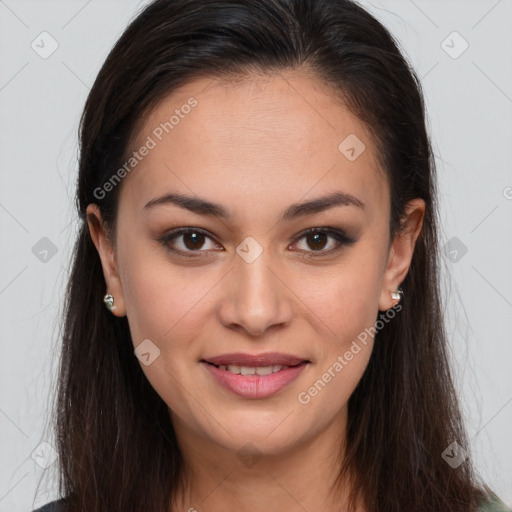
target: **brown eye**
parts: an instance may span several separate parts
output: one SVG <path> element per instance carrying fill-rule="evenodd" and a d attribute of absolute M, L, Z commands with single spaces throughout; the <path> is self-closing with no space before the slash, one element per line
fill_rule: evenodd
<path fill-rule="evenodd" d="M 199 249 L 203 246 L 205 237 L 202 233 L 196 232 L 190 231 L 192 232 L 182 234 L 184 244 L 189 250 Z"/>
<path fill-rule="evenodd" d="M 218 249 L 218 247 L 214 242 L 213 238 L 204 231 L 198 228 L 188 227 L 177 229 L 167 234 L 158 241 L 171 251 L 180 255 L 194 257 L 207 256 L 208 251 Z M 208 241 L 211 241 L 209 248 L 208 246 Z"/>
<path fill-rule="evenodd" d="M 315 250 L 319 250 L 323 249 L 329 236 L 324 233 L 316 232 L 318 233 L 310 233 L 306 235 L 307 242 L 311 248 Z"/>
<path fill-rule="evenodd" d="M 304 239 L 306 241 L 300 251 L 306 253 L 307 256 L 315 257 L 329 254 L 342 248 L 353 244 L 356 240 L 346 235 L 344 231 L 334 228 L 312 228 L 299 235 L 296 239 L 296 244 L 300 246 L 300 241 Z"/>

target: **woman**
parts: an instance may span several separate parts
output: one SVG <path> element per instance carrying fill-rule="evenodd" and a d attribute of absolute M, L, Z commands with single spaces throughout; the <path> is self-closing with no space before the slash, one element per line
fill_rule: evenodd
<path fill-rule="evenodd" d="M 472 470 L 468 444 L 447 361 L 447 345 L 439 294 L 437 197 L 435 167 L 426 126 L 421 85 L 388 31 L 359 5 L 349 0 L 158 0 L 145 7 L 120 38 L 102 68 L 88 97 L 81 123 L 81 148 L 77 200 L 81 223 L 69 286 L 56 415 L 62 498 L 41 511 L 99 511 L 262 510 L 443 511 L 498 511 L 506 508 Z"/>

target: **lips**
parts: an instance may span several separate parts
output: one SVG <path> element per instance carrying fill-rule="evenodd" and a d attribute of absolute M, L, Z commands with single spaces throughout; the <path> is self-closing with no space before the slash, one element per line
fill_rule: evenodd
<path fill-rule="evenodd" d="M 288 354 L 273 352 L 268 352 L 266 353 L 253 355 L 244 353 L 235 353 L 223 354 L 218 356 L 205 358 L 200 361 L 208 363 L 216 366 L 223 365 L 229 365 L 249 367 L 264 367 L 277 365 L 286 366 L 296 366 L 302 363 L 311 362 L 308 360 L 303 358 Z"/>
<path fill-rule="evenodd" d="M 203 360 L 201 365 L 213 379 L 217 383 L 227 390 L 234 394 L 247 399 L 262 399 L 275 395 L 289 386 L 307 369 L 310 363 L 304 360 L 293 366 L 275 365 L 263 367 L 258 366 L 254 367 L 227 365 L 221 365 L 217 366 L 210 362 Z M 271 357 L 267 354 L 263 357 L 250 356 L 250 364 L 263 361 L 266 365 L 269 361 L 284 360 Z M 298 358 L 291 356 L 286 356 L 288 362 L 295 362 Z M 216 360 L 227 360 L 225 354 L 222 359 L 220 355 Z M 246 356 L 244 359 L 230 359 L 239 361 L 248 360 Z"/>

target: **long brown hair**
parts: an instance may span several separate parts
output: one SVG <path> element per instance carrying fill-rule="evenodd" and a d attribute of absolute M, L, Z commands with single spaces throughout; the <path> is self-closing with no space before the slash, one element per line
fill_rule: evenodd
<path fill-rule="evenodd" d="M 145 7 L 126 29 L 106 59 L 88 96 L 80 126 L 80 153 L 77 201 L 80 224 L 67 292 L 60 372 L 54 412 L 59 456 L 60 494 L 67 497 L 65 512 L 167 512 L 183 476 L 184 464 L 166 405 L 149 384 L 134 353 L 126 317 L 113 317 L 102 304 L 105 286 L 100 259 L 89 234 L 85 212 L 89 203 L 97 203 L 111 232 L 115 233 L 119 186 L 100 199 L 97 192 L 126 160 L 136 129 L 148 111 L 173 90 L 198 76 L 235 77 L 251 72 L 276 73 L 289 68 L 307 67 L 338 93 L 350 110 L 370 128 L 391 189 L 390 240 L 398 233 L 406 202 L 419 197 L 427 203 L 424 223 L 407 276 L 401 286 L 404 291 L 403 310 L 377 333 L 370 362 L 349 401 L 348 428 L 340 477 L 349 475 L 353 482 L 353 502 L 360 495 L 371 512 L 472 512 L 489 488 L 477 480 L 469 456 L 458 468 L 452 468 L 441 455 L 454 440 L 465 449 L 469 447 L 449 368 L 440 294 L 436 171 L 428 133 L 421 84 L 388 30 L 353 0 L 156 0 Z"/>

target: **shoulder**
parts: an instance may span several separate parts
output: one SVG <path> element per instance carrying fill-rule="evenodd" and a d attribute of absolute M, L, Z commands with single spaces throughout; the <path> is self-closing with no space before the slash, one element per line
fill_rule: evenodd
<path fill-rule="evenodd" d="M 512 512 L 496 495 L 491 495 L 485 500 L 480 503 L 478 510 L 478 512 Z"/>
<path fill-rule="evenodd" d="M 37 509 L 32 511 L 33 512 L 60 512 L 62 509 L 62 505 L 64 501 L 63 499 L 57 499 L 59 500 L 52 501 Z"/>

